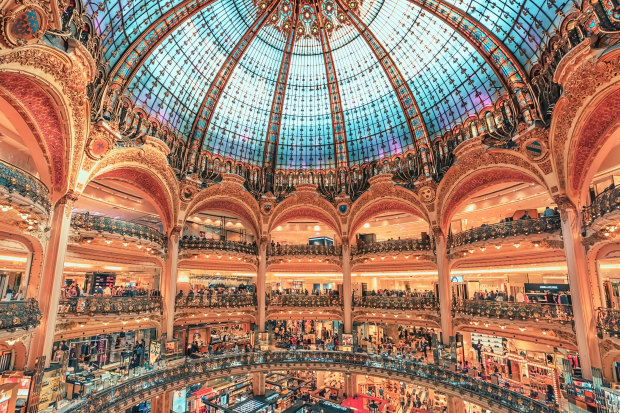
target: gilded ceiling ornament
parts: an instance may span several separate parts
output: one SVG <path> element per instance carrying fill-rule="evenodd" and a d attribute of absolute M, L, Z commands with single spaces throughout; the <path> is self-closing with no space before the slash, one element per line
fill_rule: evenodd
<path fill-rule="evenodd" d="M 37 42 L 47 30 L 48 26 L 48 20 L 47 13 L 39 6 L 33 4 L 29 4 L 18 8 L 9 13 L 4 20 L 3 34 L 6 41 L 13 46 L 21 46 Z"/>

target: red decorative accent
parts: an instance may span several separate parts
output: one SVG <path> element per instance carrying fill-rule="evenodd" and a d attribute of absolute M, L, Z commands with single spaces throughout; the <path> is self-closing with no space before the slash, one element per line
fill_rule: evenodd
<path fill-rule="evenodd" d="M 600 150 L 601 145 L 603 144 L 602 139 L 606 138 L 606 132 L 613 126 L 619 122 L 618 115 L 620 112 L 620 89 L 605 98 L 590 115 L 582 128 L 578 139 L 574 140 L 569 151 L 570 155 L 568 165 L 568 169 L 571 173 L 569 184 L 574 191 L 579 191 L 583 186 L 583 180 L 587 177 L 586 169 L 592 162 Z"/>
<path fill-rule="evenodd" d="M 51 162 L 52 185 L 56 188 L 62 188 L 66 174 L 66 159 L 71 151 L 65 145 L 66 143 L 62 132 L 67 133 L 64 129 L 58 113 L 54 108 L 59 107 L 47 93 L 36 83 L 21 75 L 3 72 L 0 76 L 0 85 L 22 105 L 25 109 L 29 111 L 44 141 L 46 148 L 41 148 Z"/>
<path fill-rule="evenodd" d="M 525 173 L 515 170 L 494 168 L 492 169 L 484 169 L 466 178 L 458 184 L 449 196 L 448 201 L 441 216 L 443 217 L 443 228 L 447 227 L 458 207 L 462 205 L 487 186 L 508 182 L 531 183 L 538 183 Z"/>

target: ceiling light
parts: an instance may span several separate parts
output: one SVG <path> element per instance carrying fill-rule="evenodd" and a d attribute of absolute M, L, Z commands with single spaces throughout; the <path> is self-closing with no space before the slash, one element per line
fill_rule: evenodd
<path fill-rule="evenodd" d="M 90 268 L 93 266 L 90 264 L 82 263 L 78 263 L 66 262 L 64 264 L 65 267 L 84 268 Z"/>
<path fill-rule="evenodd" d="M 105 266 L 104 269 L 112 271 L 119 271 L 123 270 L 123 267 L 117 266 Z"/>
<path fill-rule="evenodd" d="M 314 226 L 314 231 L 320 231 L 320 227 L 321 226 L 318 225 Z"/>
<path fill-rule="evenodd" d="M 480 247 L 480 251 L 483 252 L 486 250 L 486 247 Z"/>
<path fill-rule="evenodd" d="M 497 245 L 494 247 L 498 250 L 500 250 L 502 246 L 501 245 Z"/>
<path fill-rule="evenodd" d="M 362 226 L 365 228 L 369 228 L 370 226 L 370 224 L 368 223 L 366 223 Z"/>
<path fill-rule="evenodd" d="M 27 262 L 27 258 L 23 257 L 18 257 L 10 256 L 0 255 L 0 261 L 4 261 L 23 262 Z"/>
<path fill-rule="evenodd" d="M 514 243 L 514 247 L 517 248 L 521 247 L 520 246 L 520 243 Z"/>
<path fill-rule="evenodd" d="M 281 231 L 282 230 L 282 226 L 277 226 L 276 229 L 276 231 Z"/>

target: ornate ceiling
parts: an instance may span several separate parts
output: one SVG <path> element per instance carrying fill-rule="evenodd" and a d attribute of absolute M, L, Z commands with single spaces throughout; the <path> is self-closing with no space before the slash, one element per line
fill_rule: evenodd
<path fill-rule="evenodd" d="M 102 39 L 105 65 L 120 91 L 149 114 L 204 151 L 257 165 L 268 165 L 280 169 L 326 169 L 355 165 L 413 150 L 423 153 L 423 161 L 430 161 L 429 142 L 472 116 L 477 117 L 504 96 L 514 95 L 522 108 L 528 106 L 527 73 L 539 57 L 538 46 L 546 42 L 573 5 L 567 1 L 541 0 L 515 0 L 509 1 L 463 0 L 453 4 L 437 0 L 139 0 L 132 1 L 86 0 L 86 11 L 93 16 Z"/>

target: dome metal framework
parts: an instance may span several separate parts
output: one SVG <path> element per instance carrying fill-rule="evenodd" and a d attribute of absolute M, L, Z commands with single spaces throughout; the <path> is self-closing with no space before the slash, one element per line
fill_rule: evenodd
<path fill-rule="evenodd" d="M 101 41 L 104 85 L 98 115 L 108 118 L 120 115 L 121 128 L 132 129 L 137 121 L 143 134 L 148 134 L 148 118 L 179 138 L 170 146 L 179 164 L 173 166 L 184 174 L 203 171 L 204 155 L 239 162 L 271 171 L 332 170 L 348 169 L 379 160 L 414 154 L 420 173 L 431 177 L 437 170 L 433 141 L 447 132 L 462 128 L 471 119 L 487 119 L 476 127 L 475 133 L 496 132 L 499 137 L 510 137 L 519 121 L 531 123 L 540 118 L 538 102 L 533 98 L 527 75 L 539 58 L 541 47 L 576 4 L 551 0 L 515 0 L 495 3 L 478 0 L 461 0 L 455 5 L 443 0 L 204 0 L 132 1 L 86 0 L 84 6 Z M 139 107 L 139 119 L 127 115 L 128 107 Z"/>

